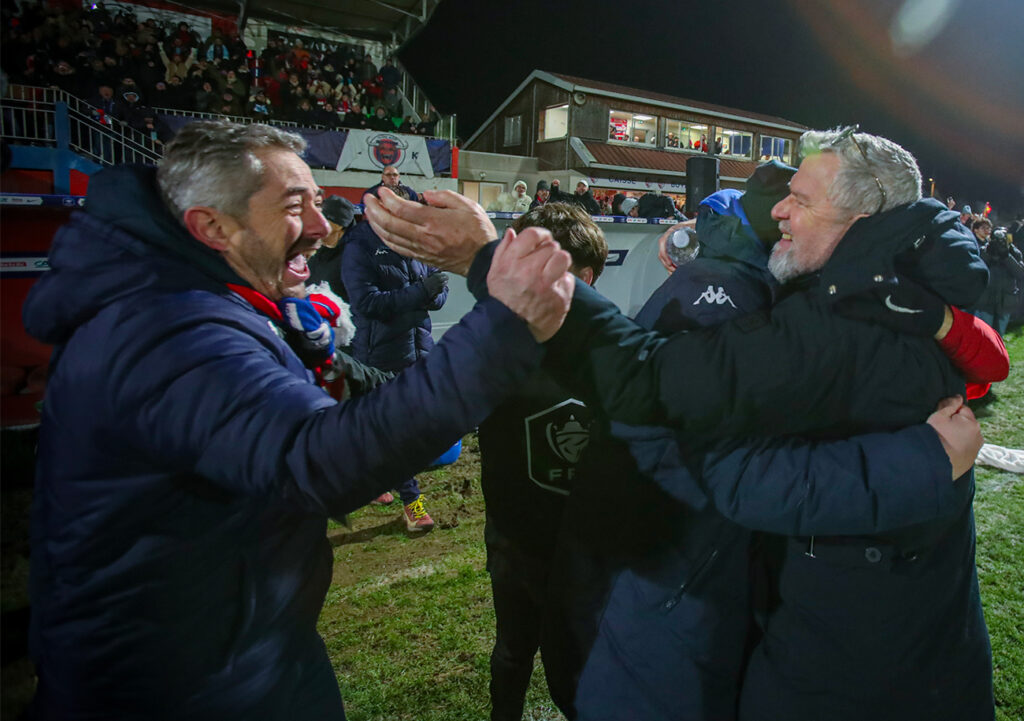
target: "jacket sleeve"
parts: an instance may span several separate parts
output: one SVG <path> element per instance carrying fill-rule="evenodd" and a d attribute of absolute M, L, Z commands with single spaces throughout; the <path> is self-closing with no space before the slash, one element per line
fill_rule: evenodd
<path fill-rule="evenodd" d="M 110 400 L 112 417 L 121 419 L 119 431 L 125 445 L 125 464 L 142 455 L 149 466 L 156 457 L 161 466 L 194 475 L 220 489 L 244 496 L 275 499 L 301 510 L 334 515 L 356 509 L 399 480 L 412 476 L 484 419 L 489 412 L 536 369 L 542 353 L 525 324 L 501 303 L 490 300 L 480 303 L 447 333 L 431 354 L 393 380 L 360 397 L 339 404 L 286 366 L 298 362 L 283 343 L 272 343 L 230 323 L 194 322 L 186 328 L 170 323 L 155 340 L 151 335 L 117 364 L 118 390 Z"/>
<path fill-rule="evenodd" d="M 953 484 L 949 461 L 934 430 L 925 423 L 890 433 L 867 434 L 840 441 L 814 442 L 795 440 L 762 441 L 725 451 L 710 451 L 697 461 L 704 488 L 715 507 L 727 518 L 747 528 L 793 536 L 824 535 L 870 535 L 958 514 L 970 497 L 969 474 Z"/>
<path fill-rule="evenodd" d="M 942 396 L 963 392 L 961 384 L 951 384 L 952 372 L 933 341 L 908 337 L 836 316 L 805 293 L 794 294 L 769 311 L 754 313 L 718 326 L 665 337 L 646 331 L 621 315 L 615 305 L 578 281 L 568 318 L 550 342 L 545 363 L 564 385 L 600 408 L 611 419 L 638 425 L 668 425 L 691 432 L 712 429 L 721 436 L 773 435 L 824 432 L 840 423 L 845 435 L 860 430 L 892 430 L 924 420 Z"/>
<path fill-rule="evenodd" d="M 380 278 L 377 265 L 367 243 L 362 238 L 346 249 L 342 263 L 342 277 L 345 289 L 349 293 L 350 305 L 364 317 L 380 320 L 389 320 L 402 313 L 427 309 L 430 299 L 421 281 L 417 279 L 401 288 L 394 290 L 386 290 L 380 287 Z"/>
<path fill-rule="evenodd" d="M 612 420 L 632 425 L 669 425 L 678 430 L 704 432 L 711 428 L 718 437 L 817 434 L 847 435 L 872 430 L 892 430 L 922 422 L 944 396 L 963 393 L 963 386 L 936 344 L 928 339 L 901 336 L 885 329 L 839 317 L 807 293 L 794 293 L 768 311 L 752 313 L 715 327 L 664 336 L 647 330 L 622 315 L 613 303 L 577 279 L 570 311 L 562 327 L 548 343 L 544 366 L 569 391 Z M 486 272 L 494 244 L 482 248 L 467 277 L 470 290 L 479 297 L 486 296 Z"/>

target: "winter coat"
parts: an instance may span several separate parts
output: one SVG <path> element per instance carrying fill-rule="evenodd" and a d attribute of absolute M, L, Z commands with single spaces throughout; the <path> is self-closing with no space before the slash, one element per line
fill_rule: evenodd
<path fill-rule="evenodd" d="M 1015 299 L 1024 283 L 1024 257 L 1019 249 L 1013 244 L 1007 244 L 1005 240 L 990 238 L 981 249 L 981 254 L 990 272 L 990 279 L 985 291 L 974 307 L 978 310 L 987 312 L 997 317 L 1012 312 L 1015 308 Z"/>
<path fill-rule="evenodd" d="M 55 346 L 42 421 L 32 523 L 30 648 L 38 677 L 35 719 L 343 719 L 344 714 L 332 664 L 315 627 L 331 577 L 332 556 L 325 535 L 327 517 L 353 510 L 425 466 L 476 424 L 535 369 L 541 353 L 525 325 L 500 303 L 482 303 L 448 334 L 429 360 L 367 397 L 338 404 L 320 389 L 272 322 L 225 285 L 243 282 L 218 254 L 192 238 L 160 201 L 153 168 L 114 167 L 92 176 L 85 209 L 58 232 L 50 255 L 52 269 L 34 285 L 25 307 L 25 326 L 33 336 Z"/>
<path fill-rule="evenodd" d="M 936 435 L 922 425 L 907 429 L 898 436 L 867 436 L 810 450 L 802 441 L 776 441 L 742 449 L 749 471 L 724 479 L 718 463 L 732 471 L 737 465 L 717 454 L 705 458 L 691 449 L 722 445 L 713 433 L 677 439 L 670 430 L 611 424 L 614 437 L 594 444 L 599 452 L 586 463 L 587 492 L 572 497 L 560 557 L 570 587 L 585 591 L 563 601 L 573 616 L 552 625 L 575 630 L 580 666 L 571 718 L 598 719 L 612 706 L 626 710 L 622 717 L 648 721 L 680 719 L 734 719 L 751 614 L 749 530 L 729 521 L 713 506 L 729 495 L 778 500 L 799 478 L 818 487 L 818 499 L 836 498 L 849 509 L 845 516 L 820 500 L 821 513 L 804 510 L 801 524 L 850 524 L 867 533 L 931 517 L 935 505 L 919 501 L 935 495 L 935 484 L 951 485 L 941 474 L 944 455 Z M 739 206 L 740 192 L 726 189 L 703 200 L 699 217 L 700 257 L 676 270 L 641 309 L 636 322 L 664 333 L 711 325 L 770 306 L 774 280 L 766 270 L 767 250 L 753 232 Z M 592 518 L 599 508 L 615 508 L 617 522 L 612 530 L 575 521 Z M 709 493 L 691 470 L 706 462 L 722 486 Z M 863 491 L 861 504 L 849 503 L 850 485 Z M 883 513 L 862 512 L 881 496 Z M 944 509 L 955 506 L 957 495 L 947 494 Z M 883 495 L 890 486 L 901 492 Z M 778 509 L 792 518 L 793 509 Z M 840 472 L 850 483 L 836 481 Z"/>
<path fill-rule="evenodd" d="M 342 265 L 342 279 L 349 298 L 356 329 L 352 355 L 358 360 L 383 370 L 396 371 L 403 369 L 429 353 L 434 345 L 431 335 L 431 323 L 428 311 L 441 309 L 447 297 L 447 287 L 436 296 L 430 297 L 422 281 L 435 270 L 419 261 L 403 257 L 388 248 L 364 220 L 348 233 Z"/>
<path fill-rule="evenodd" d="M 973 240 L 956 225 L 956 214 L 929 199 L 856 222 L 821 271 L 789 283 L 771 310 L 746 316 L 714 328 L 666 337 L 648 333 L 622 317 L 614 306 L 578 282 L 569 318 L 549 344 L 545 363 L 576 397 L 620 422 L 670 425 L 683 440 L 708 429 L 722 438 L 798 434 L 821 440 L 900 428 L 923 422 L 942 397 L 963 393 L 963 382 L 931 338 L 899 336 L 884 328 L 841 318 L 830 307 L 835 300 L 886 289 L 899 271 L 956 305 L 969 304 L 981 293 L 987 275 Z M 779 602 L 768 615 L 763 638 L 750 662 L 743 686 L 741 719 L 979 719 L 992 718 L 991 653 L 981 608 L 974 562 L 973 474 L 948 484 L 949 461 L 936 460 L 936 495 L 918 499 L 933 504 L 933 519 L 876 535 L 817 536 L 826 526 L 804 525 L 801 514 L 822 511 L 852 515 L 843 523 L 830 523 L 828 534 L 864 534 L 859 525 L 879 512 L 873 495 L 846 493 L 820 507 L 817 487 L 787 479 L 796 492 L 777 499 L 753 491 L 728 493 L 728 484 L 751 468 L 741 455 L 717 464 L 719 476 L 704 468 L 704 484 L 712 494 L 726 488 L 716 505 L 737 522 L 791 535 L 780 550 L 785 559 L 778 571 Z M 478 270 L 474 264 L 470 288 L 479 289 Z M 901 493 L 897 482 L 881 488 L 887 493 Z"/>

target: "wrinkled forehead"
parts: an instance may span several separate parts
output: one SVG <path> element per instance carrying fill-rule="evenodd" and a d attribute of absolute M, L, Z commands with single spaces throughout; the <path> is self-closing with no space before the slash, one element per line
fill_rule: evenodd
<path fill-rule="evenodd" d="M 261 191 L 267 190 L 272 192 L 284 194 L 296 189 L 301 189 L 313 195 L 323 194 L 312 175 L 310 168 L 300 156 L 288 149 L 271 149 L 256 152 L 256 156 L 263 166 Z"/>

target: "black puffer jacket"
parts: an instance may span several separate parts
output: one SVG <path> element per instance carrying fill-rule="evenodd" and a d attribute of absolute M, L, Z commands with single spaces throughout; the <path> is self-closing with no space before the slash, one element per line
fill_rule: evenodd
<path fill-rule="evenodd" d="M 859 221 L 848 232 L 822 271 L 789 284 L 772 309 L 713 328 L 666 337 L 644 331 L 588 287 L 577 283 L 569 318 L 549 345 L 546 363 L 574 395 L 618 421 L 669 425 L 683 432 L 713 428 L 717 434 L 750 437 L 796 434 L 826 439 L 908 426 L 923 421 L 942 397 L 964 392 L 964 384 L 932 339 L 899 336 L 886 329 L 837 317 L 830 307 L 835 300 L 890 287 L 898 270 L 955 305 L 970 305 L 983 289 L 988 276 L 974 240 L 956 224 L 956 214 L 930 199 Z M 750 663 L 744 685 L 741 719 L 984 719 L 992 717 L 991 652 L 981 607 L 974 561 L 973 480 L 968 475 L 961 505 L 954 514 L 879 537 L 794 538 L 783 550 L 779 579 L 780 602 L 768 620 L 764 639 Z"/>

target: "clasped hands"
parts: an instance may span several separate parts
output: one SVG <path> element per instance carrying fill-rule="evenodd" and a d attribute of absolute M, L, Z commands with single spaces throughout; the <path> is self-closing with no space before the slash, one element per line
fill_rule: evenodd
<path fill-rule="evenodd" d="M 379 200 L 368 194 L 364 199 L 367 219 L 375 232 L 392 250 L 404 256 L 416 258 L 430 265 L 466 276 L 478 251 L 498 234 L 483 209 L 476 203 L 452 191 L 424 191 L 423 195 L 429 205 L 404 200 L 382 187 Z M 537 342 L 548 340 L 561 327 L 569 308 L 575 283 L 568 271 L 571 265 L 571 256 L 557 244 L 548 231 L 540 228 L 529 228 L 517 235 L 509 228 L 495 251 L 487 278 L 488 292 L 526 321 Z"/>

